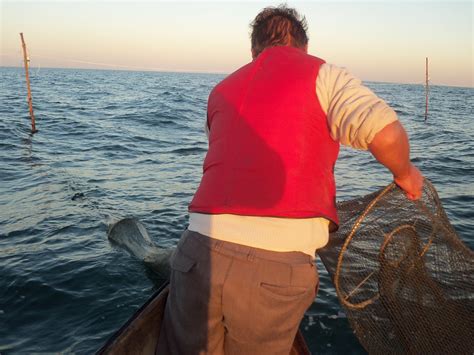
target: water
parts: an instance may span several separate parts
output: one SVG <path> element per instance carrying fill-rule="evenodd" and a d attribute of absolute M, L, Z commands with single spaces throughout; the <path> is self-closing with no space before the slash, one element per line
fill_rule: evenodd
<path fill-rule="evenodd" d="M 38 352 L 93 353 L 152 293 L 161 283 L 143 264 L 108 243 L 106 233 L 108 224 L 120 218 L 134 216 L 143 222 L 154 240 L 166 247 L 174 246 L 187 222 L 186 208 L 198 184 L 207 143 L 203 129 L 207 95 L 223 75 L 83 70 L 33 69 L 31 81 L 38 133 L 33 136 L 29 133 L 29 119 L 23 70 L 18 68 L 0 68 L 0 295 L 0 350 L 1 354 Z M 411 136 L 413 160 L 437 188 L 451 221 L 462 239 L 473 249 L 474 211 L 474 156 L 473 89 L 433 86 L 431 92 L 429 121 L 424 123 L 424 87 L 413 85 L 366 83 L 395 108 Z M 308 311 L 301 327 L 312 351 L 320 354 L 361 353 L 361 349 L 348 326 L 326 273 L 322 271 L 318 299 Z M 339 200 L 359 196 L 389 183 L 392 178 L 365 153 L 343 149 L 336 170 Z"/>

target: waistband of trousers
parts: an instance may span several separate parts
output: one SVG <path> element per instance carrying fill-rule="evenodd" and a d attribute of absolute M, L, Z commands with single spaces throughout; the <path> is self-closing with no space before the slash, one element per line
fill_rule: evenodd
<path fill-rule="evenodd" d="M 195 231 L 185 230 L 182 236 L 179 244 L 186 244 L 186 248 L 203 248 L 223 254 L 227 256 L 252 261 L 256 259 L 260 259 L 277 262 L 296 264 L 312 263 L 315 261 L 311 256 L 299 251 L 284 252 L 280 252 L 261 249 L 212 238 L 201 234 Z"/>

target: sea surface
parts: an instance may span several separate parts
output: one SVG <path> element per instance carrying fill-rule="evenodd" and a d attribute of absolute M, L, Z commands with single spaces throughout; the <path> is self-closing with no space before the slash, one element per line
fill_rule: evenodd
<path fill-rule="evenodd" d="M 139 308 L 162 282 L 138 260 L 108 242 L 106 235 L 108 224 L 125 217 L 135 217 L 143 222 L 153 240 L 165 248 L 174 246 L 187 224 L 187 206 L 200 180 L 207 142 L 204 130 L 207 96 L 214 85 L 222 79 L 224 75 L 60 69 L 31 69 L 31 82 L 38 133 L 31 135 L 23 68 L 0 68 L 0 353 L 93 353 Z M 473 104 L 474 88 L 431 86 L 429 118 L 424 122 L 424 89 L 422 85 L 405 85 L 368 82 L 367 85 L 395 109 L 410 135 L 413 161 L 435 185 L 450 219 L 460 237 L 472 250 L 474 246 L 474 125 Z M 364 353 L 349 327 L 327 274 L 320 263 L 321 283 L 318 297 L 305 316 L 301 328 L 313 354 L 355 354 Z M 342 149 L 336 168 L 339 201 L 367 194 L 391 182 L 391 176 L 365 152 Z"/>

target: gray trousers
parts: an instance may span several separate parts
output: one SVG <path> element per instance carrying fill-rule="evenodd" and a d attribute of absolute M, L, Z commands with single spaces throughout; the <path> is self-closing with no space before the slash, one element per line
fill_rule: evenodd
<path fill-rule="evenodd" d="M 295 336 L 304 313 L 314 300 L 319 280 L 316 267 L 310 256 L 300 252 L 273 252 L 209 238 L 198 233 L 186 230 L 183 234 L 171 259 L 172 268 L 170 290 L 156 354 L 247 354 L 289 354 Z"/>

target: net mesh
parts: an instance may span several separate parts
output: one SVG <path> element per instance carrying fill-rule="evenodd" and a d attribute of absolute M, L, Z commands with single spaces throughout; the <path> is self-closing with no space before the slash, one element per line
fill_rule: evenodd
<path fill-rule="evenodd" d="M 392 184 L 381 190 L 358 199 L 338 203 L 338 210 L 341 222 L 339 230 L 331 235 L 329 244 L 318 252 L 334 283 L 339 300 L 346 312 L 352 328 L 361 343 L 370 354 L 474 354 L 474 254 L 459 238 L 451 225 L 432 184 L 425 180 L 422 198 L 417 201 L 408 200 L 396 185 Z"/>

